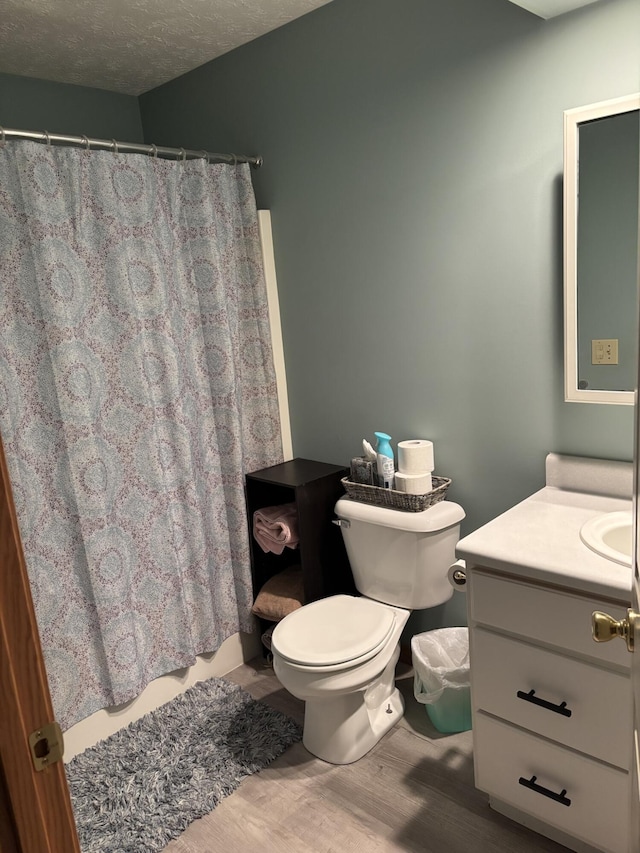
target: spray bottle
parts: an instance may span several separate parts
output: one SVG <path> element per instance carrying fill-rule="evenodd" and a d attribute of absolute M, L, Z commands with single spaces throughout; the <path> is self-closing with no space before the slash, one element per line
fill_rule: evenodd
<path fill-rule="evenodd" d="M 390 444 L 391 436 L 381 432 L 374 432 L 377 439 L 376 453 L 377 457 L 378 486 L 391 489 L 394 487 L 395 476 L 394 455 Z"/>

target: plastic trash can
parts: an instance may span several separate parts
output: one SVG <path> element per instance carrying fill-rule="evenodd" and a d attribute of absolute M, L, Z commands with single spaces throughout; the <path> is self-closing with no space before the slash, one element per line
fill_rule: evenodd
<path fill-rule="evenodd" d="M 413 636 L 411 641 L 412 659 L 414 671 L 414 696 L 418 702 L 425 705 L 427 714 L 437 730 L 443 733 L 463 732 L 471 729 L 471 717 L 468 627 L 454 627 L 433 630 Z"/>

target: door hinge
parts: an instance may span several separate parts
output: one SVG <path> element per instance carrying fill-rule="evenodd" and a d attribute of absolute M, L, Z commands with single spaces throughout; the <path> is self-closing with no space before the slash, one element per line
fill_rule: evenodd
<path fill-rule="evenodd" d="M 64 749 L 63 736 L 62 730 L 57 722 L 53 721 L 43 726 L 30 734 L 29 739 L 29 744 L 33 762 L 36 771 L 42 771 L 62 758 Z"/>

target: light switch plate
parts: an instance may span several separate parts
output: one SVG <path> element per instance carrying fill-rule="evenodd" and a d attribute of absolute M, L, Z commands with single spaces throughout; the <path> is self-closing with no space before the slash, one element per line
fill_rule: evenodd
<path fill-rule="evenodd" d="M 592 340 L 592 364 L 597 365 L 618 365 L 618 339 L 599 339 L 597 340 Z"/>

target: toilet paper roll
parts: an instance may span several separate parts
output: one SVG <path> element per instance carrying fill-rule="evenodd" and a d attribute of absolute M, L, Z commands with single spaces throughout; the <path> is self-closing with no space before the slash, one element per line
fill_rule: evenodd
<path fill-rule="evenodd" d="M 409 474 L 401 472 L 396 472 L 395 477 L 395 489 L 409 494 L 422 495 L 432 491 L 432 478 L 431 473 Z"/>
<path fill-rule="evenodd" d="M 430 472 L 434 470 L 434 450 L 432 441 L 420 439 L 400 441 L 397 446 L 398 454 L 398 470 L 403 473 L 410 474 L 422 474 Z"/>
<path fill-rule="evenodd" d="M 466 573 L 466 564 L 464 560 L 458 560 L 451 565 L 447 574 L 448 580 L 451 586 L 458 592 L 466 592 L 466 584 L 467 580 Z"/>

